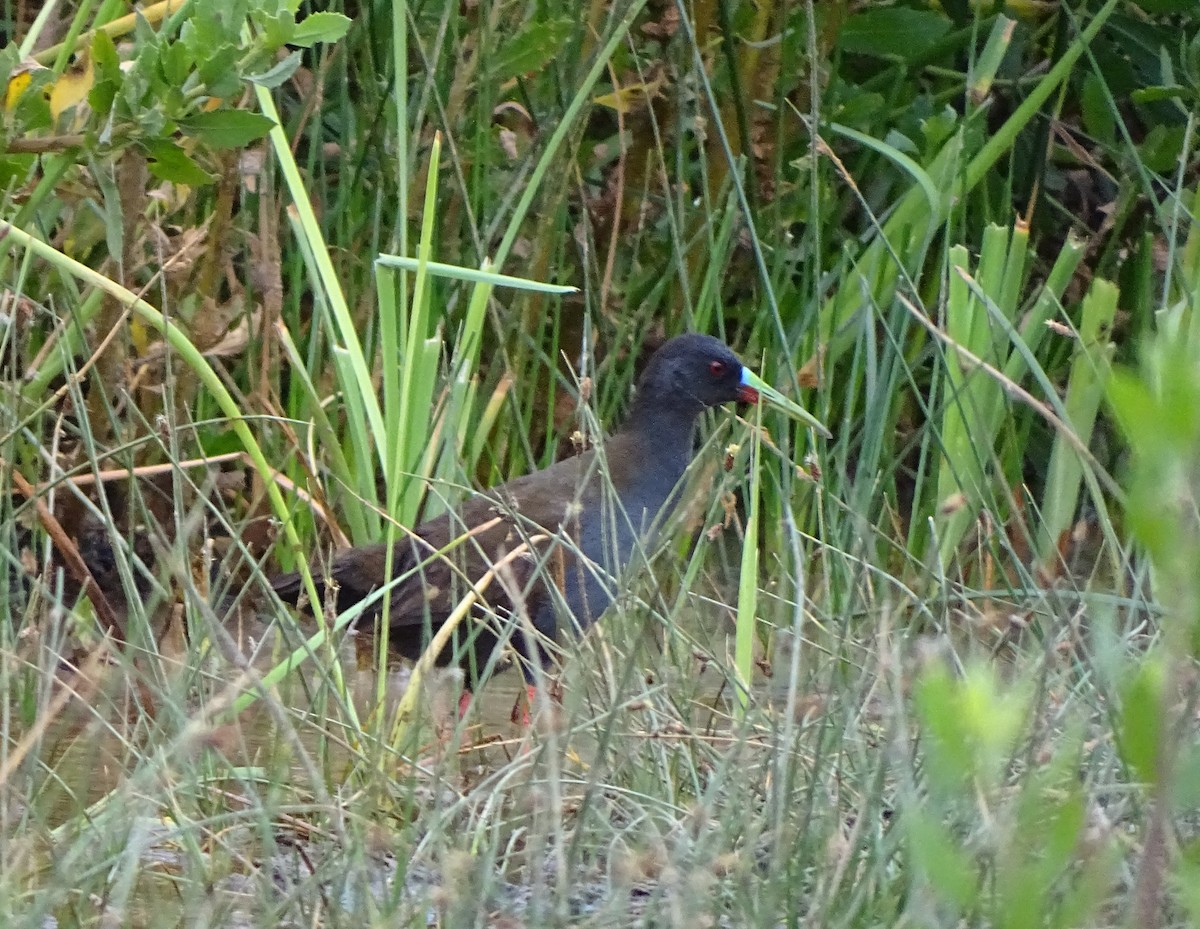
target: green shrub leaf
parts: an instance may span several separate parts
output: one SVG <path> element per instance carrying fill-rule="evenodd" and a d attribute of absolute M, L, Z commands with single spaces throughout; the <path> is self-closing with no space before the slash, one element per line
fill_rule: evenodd
<path fill-rule="evenodd" d="M 149 168 L 152 174 L 161 180 L 194 186 L 204 185 L 212 182 L 212 177 L 206 172 L 181 148 L 170 140 L 160 139 L 147 141 L 145 147 L 150 157 Z"/>
<path fill-rule="evenodd" d="M 931 10 L 919 10 L 900 7 L 887 7 L 867 10 L 848 19 L 840 32 L 838 43 L 843 51 L 877 57 L 896 57 L 907 60 L 920 56 L 945 36 L 951 27 L 950 21 L 942 15 Z"/>
<path fill-rule="evenodd" d="M 179 127 L 184 133 L 197 139 L 213 149 L 233 149 L 240 148 L 266 135 L 275 124 L 263 115 L 243 110 L 225 109 L 200 113 L 179 121 Z"/>
<path fill-rule="evenodd" d="M 302 47 L 310 47 L 315 44 L 338 41 L 347 33 L 351 20 L 343 14 L 332 12 L 318 12 L 310 15 L 297 25 L 289 40 L 289 44 Z"/>
<path fill-rule="evenodd" d="M 574 20 L 567 16 L 553 19 L 530 23 L 510 39 L 492 59 L 491 72 L 494 79 L 501 81 L 542 69 L 554 58 L 572 31 Z"/>

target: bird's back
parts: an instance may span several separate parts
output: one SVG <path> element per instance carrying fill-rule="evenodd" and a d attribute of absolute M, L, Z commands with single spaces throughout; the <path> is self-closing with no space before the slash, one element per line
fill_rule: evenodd
<path fill-rule="evenodd" d="M 450 511 L 424 523 L 394 543 L 390 575 L 393 579 L 387 617 L 393 645 L 403 654 L 414 657 L 422 651 L 428 632 L 443 624 L 472 585 L 499 564 L 499 572 L 482 591 L 480 613 L 504 618 L 523 611 L 543 635 L 554 637 L 560 615 L 579 631 L 588 627 L 611 605 L 619 576 L 632 561 L 678 479 L 677 468 L 649 475 L 641 466 L 643 450 L 619 434 L 608 441 L 602 455 L 589 451 L 471 497 Z M 348 550 L 334 557 L 327 572 L 316 572 L 321 593 L 335 586 L 337 611 L 344 611 L 381 588 L 387 575 L 387 545 L 377 544 Z M 299 576 L 291 573 L 274 580 L 276 593 L 294 603 L 302 593 Z M 364 611 L 361 622 L 375 622 L 383 608 L 379 604 Z"/>

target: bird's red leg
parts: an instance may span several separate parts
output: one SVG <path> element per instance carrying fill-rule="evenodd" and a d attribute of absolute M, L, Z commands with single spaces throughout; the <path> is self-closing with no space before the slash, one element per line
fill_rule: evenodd
<path fill-rule="evenodd" d="M 460 695 L 458 703 L 458 718 L 460 721 L 465 719 L 471 707 L 473 699 L 473 693 L 469 688 L 464 688 Z"/>
<path fill-rule="evenodd" d="M 528 728 L 531 724 L 531 708 L 533 707 L 537 691 L 533 684 L 526 684 L 524 700 L 520 694 L 514 703 L 510 717 L 512 722 Z"/>
<path fill-rule="evenodd" d="M 532 684 L 526 684 L 524 699 L 519 694 L 514 704 L 511 715 L 511 720 L 514 724 L 518 723 L 526 727 L 531 726 L 531 711 L 535 704 L 537 697 L 537 688 Z M 552 702 L 561 706 L 563 695 L 562 682 L 554 680 L 549 684 L 547 692 Z"/>

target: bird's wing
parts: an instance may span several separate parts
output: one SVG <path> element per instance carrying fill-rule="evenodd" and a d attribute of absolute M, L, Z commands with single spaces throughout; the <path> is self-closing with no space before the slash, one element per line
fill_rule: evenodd
<path fill-rule="evenodd" d="M 511 612 L 514 598 L 530 598 L 544 594 L 545 583 L 561 587 L 569 552 L 555 541 L 561 526 L 570 530 L 573 509 L 580 494 L 580 486 L 588 481 L 590 454 L 566 460 L 468 499 L 455 509 L 419 526 L 409 537 L 396 541 L 391 576 L 397 578 L 389 607 L 389 625 L 395 628 L 440 623 L 452 612 L 468 591 L 490 571 L 492 575 L 481 588 L 480 598 L 485 608 Z M 359 601 L 381 585 L 385 574 L 385 545 L 347 551 L 333 561 L 330 574 L 339 585 L 339 605 Z"/>

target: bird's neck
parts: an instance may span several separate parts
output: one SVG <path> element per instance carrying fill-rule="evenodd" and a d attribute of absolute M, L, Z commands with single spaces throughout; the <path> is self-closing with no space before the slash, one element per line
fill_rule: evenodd
<path fill-rule="evenodd" d="M 643 407 L 636 407 L 619 434 L 628 448 L 628 452 L 649 464 L 658 464 L 658 477 L 673 486 L 682 476 L 692 456 L 697 415 L 647 404 Z"/>

